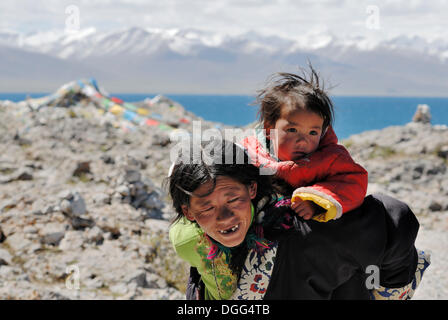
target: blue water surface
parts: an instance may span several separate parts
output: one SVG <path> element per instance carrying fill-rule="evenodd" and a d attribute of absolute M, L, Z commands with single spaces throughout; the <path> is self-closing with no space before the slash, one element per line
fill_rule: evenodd
<path fill-rule="evenodd" d="M 429 104 L 431 111 L 433 124 L 441 124 L 448 125 L 448 98 L 410 97 L 362 97 L 334 96 L 332 98 L 335 108 L 335 122 L 334 127 L 339 139 L 345 139 L 352 135 L 368 130 L 374 130 L 396 125 L 403 125 L 411 121 L 418 104 Z M 244 126 L 256 120 L 257 106 L 250 105 L 254 100 L 254 96 L 236 95 L 190 95 L 168 94 L 166 96 L 179 103 L 188 110 L 209 121 L 215 121 L 234 126 Z M 156 94 L 135 94 L 117 93 L 112 95 L 128 102 L 142 101 L 146 98 L 152 98 Z M 27 93 L 0 93 L 0 100 L 20 101 L 26 99 Z M 34 93 L 29 96 L 35 98 L 46 95 L 46 93 Z"/>

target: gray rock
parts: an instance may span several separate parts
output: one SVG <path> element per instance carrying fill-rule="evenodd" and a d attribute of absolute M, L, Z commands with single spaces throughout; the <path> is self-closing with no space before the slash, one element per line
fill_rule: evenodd
<path fill-rule="evenodd" d="M 17 275 L 21 273 L 21 271 L 18 267 L 14 266 L 6 265 L 2 265 L 0 268 L 0 279 L 11 279 L 9 280 L 15 279 Z"/>
<path fill-rule="evenodd" d="M 126 196 L 121 199 L 121 201 L 122 203 L 131 204 L 132 200 L 132 198 L 129 194 L 129 196 Z"/>
<path fill-rule="evenodd" d="M 24 181 L 28 181 L 33 180 L 33 175 L 26 169 L 22 171 L 21 171 L 17 176 L 13 177 L 11 181 L 17 181 L 15 180 Z"/>
<path fill-rule="evenodd" d="M 6 239 L 5 233 L 4 235 L 2 228 L 1 230 L 1 228 L 0 226 L 0 243 L 3 243 Z"/>
<path fill-rule="evenodd" d="M 141 287 L 143 288 L 148 287 L 146 271 L 142 270 L 137 270 L 136 272 L 132 274 L 128 277 L 130 279 L 126 282 L 129 284 L 130 283 L 136 283 L 137 287 Z"/>
<path fill-rule="evenodd" d="M 444 146 L 439 149 L 441 150 L 438 150 L 437 155 L 442 158 L 446 160 L 448 159 L 448 145 L 446 146 Z"/>
<path fill-rule="evenodd" d="M 156 208 L 148 210 L 145 216 L 145 218 L 154 219 L 163 219 L 164 215 L 163 211 L 162 211 L 159 209 Z"/>
<path fill-rule="evenodd" d="M 80 194 L 76 192 L 73 197 L 72 202 L 72 206 L 71 204 L 72 209 L 71 211 L 72 215 L 79 216 L 83 215 L 87 212 L 86 207 L 84 200 Z"/>
<path fill-rule="evenodd" d="M 116 191 L 123 196 L 129 196 L 130 194 L 130 190 L 128 186 L 126 185 L 121 185 L 117 187 Z"/>
<path fill-rule="evenodd" d="M 153 192 L 147 197 L 143 203 L 143 206 L 148 209 L 160 209 L 164 207 L 164 204 L 160 199 L 157 193 Z"/>
<path fill-rule="evenodd" d="M 13 251 L 16 255 L 19 254 L 24 253 L 24 252 L 32 243 L 30 240 L 26 239 L 25 234 L 21 232 L 17 232 L 7 237 L 9 238 L 5 239 L 9 246 Z"/>
<path fill-rule="evenodd" d="M 68 190 L 64 190 L 62 191 L 58 194 L 58 198 L 60 198 L 62 200 L 71 200 L 73 199 L 73 195 L 72 191 Z"/>
<path fill-rule="evenodd" d="M 68 252 L 72 252 L 81 249 L 84 243 L 83 236 L 83 232 L 81 231 L 76 231 L 70 230 L 65 233 L 64 238 L 60 241 L 59 246 L 60 249 Z"/>
<path fill-rule="evenodd" d="M 123 295 L 127 293 L 128 291 L 129 290 L 127 285 L 122 283 L 120 284 L 116 284 L 110 287 L 110 291 L 116 294 Z"/>
<path fill-rule="evenodd" d="M 153 273 L 148 273 L 146 277 L 147 287 L 147 288 L 160 289 L 167 288 L 168 286 L 165 280 L 159 276 Z"/>
<path fill-rule="evenodd" d="M 154 135 L 152 140 L 152 144 L 156 146 L 158 146 L 165 147 L 171 143 L 170 137 L 166 135 L 160 136 L 162 135 Z"/>
<path fill-rule="evenodd" d="M 115 162 L 114 158 L 109 155 L 104 154 L 104 155 L 101 156 L 101 161 L 102 159 L 105 164 L 115 164 Z"/>
<path fill-rule="evenodd" d="M 42 244 L 57 246 L 58 246 L 60 242 L 64 237 L 64 232 L 56 232 L 45 235 L 40 240 Z"/>
<path fill-rule="evenodd" d="M 138 181 L 141 179 L 141 175 L 139 171 L 135 170 L 126 170 L 126 172 L 124 178 L 128 183 L 133 183 Z"/>
<path fill-rule="evenodd" d="M 53 205 L 49 205 L 46 200 L 40 198 L 33 202 L 32 209 L 32 214 L 35 215 L 44 215 L 50 213 L 54 211 L 54 207 Z"/>
<path fill-rule="evenodd" d="M 41 295 L 41 299 L 44 300 L 71 300 L 71 299 L 64 295 L 60 293 L 53 291 L 48 291 L 50 292 L 45 292 Z"/>
<path fill-rule="evenodd" d="M 131 205 L 135 208 L 139 208 L 143 202 L 147 200 L 148 196 L 147 194 L 141 194 L 138 196 L 133 198 L 129 198 L 131 199 Z"/>
<path fill-rule="evenodd" d="M 62 212 L 66 213 L 66 214 L 70 215 L 72 211 L 71 204 L 71 202 L 69 200 L 63 199 L 60 204 L 59 206 Z"/>
<path fill-rule="evenodd" d="M 434 211 L 432 212 L 437 211 L 441 211 L 443 209 L 442 204 L 441 204 L 438 202 L 434 200 L 432 200 L 429 206 L 429 210 Z"/>
<path fill-rule="evenodd" d="M 103 232 L 98 226 L 94 226 L 94 227 L 87 231 L 85 237 L 87 238 L 88 242 L 92 242 L 96 244 L 97 245 L 102 244 L 104 240 L 103 233 Z"/>
<path fill-rule="evenodd" d="M 14 199 L 9 199 L 0 203 L 0 213 L 6 212 L 14 208 L 18 205 L 19 201 L 18 200 L 13 198 Z"/>
<path fill-rule="evenodd" d="M 73 176 L 77 176 L 79 177 L 85 174 L 87 174 L 91 173 L 90 168 L 90 161 L 84 161 L 82 162 L 78 162 L 72 174 Z"/>
<path fill-rule="evenodd" d="M 5 249 L 0 248 L 0 266 L 5 265 L 11 265 L 12 263 L 12 257 L 10 253 Z"/>
<path fill-rule="evenodd" d="M 147 194 L 146 189 L 146 187 L 144 183 L 140 181 L 137 181 L 130 186 L 130 192 L 131 196 L 136 197 L 146 194 Z"/>
<path fill-rule="evenodd" d="M 50 205 L 46 206 L 42 212 L 43 214 L 47 214 L 55 212 L 60 210 L 60 208 L 58 206 L 54 205 Z"/>
<path fill-rule="evenodd" d="M 38 231 L 38 230 L 35 226 L 29 225 L 25 227 L 24 226 L 23 232 L 24 230 L 24 233 L 36 234 Z"/>
<path fill-rule="evenodd" d="M 97 193 L 99 194 L 95 194 L 93 198 L 94 203 L 101 205 L 108 204 L 112 203 L 111 202 L 111 198 L 108 194 L 104 193 Z"/>
<path fill-rule="evenodd" d="M 88 219 L 76 216 L 70 219 L 70 222 L 72 226 L 75 230 L 82 230 L 86 228 L 92 228 L 95 224 L 95 223 L 92 219 Z"/>
<path fill-rule="evenodd" d="M 84 200 L 82 196 L 77 192 L 75 192 L 70 196 L 72 196 L 70 200 L 66 198 L 63 199 L 60 204 L 61 211 L 71 217 L 78 217 L 83 215 L 87 213 L 86 205 Z"/>
<path fill-rule="evenodd" d="M 428 105 L 424 104 L 419 104 L 417 107 L 416 113 L 414 115 L 412 121 L 414 122 L 429 123 L 431 122 L 431 118 L 430 109 Z"/>
<path fill-rule="evenodd" d="M 32 141 L 29 139 L 24 138 L 20 137 L 18 132 L 16 132 L 13 139 L 18 145 L 23 146 L 28 146 L 32 144 Z"/>
<path fill-rule="evenodd" d="M 91 275 L 91 277 L 82 281 L 84 287 L 85 286 L 90 289 L 99 289 L 105 286 L 105 285 L 104 281 L 95 276 L 93 279 Z"/>

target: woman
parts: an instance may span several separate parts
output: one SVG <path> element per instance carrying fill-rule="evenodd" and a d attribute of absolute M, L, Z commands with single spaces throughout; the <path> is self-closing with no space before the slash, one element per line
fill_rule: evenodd
<path fill-rule="evenodd" d="M 422 251 L 419 255 L 414 245 L 419 225 L 413 213 L 404 203 L 386 196 L 368 196 L 361 207 L 345 214 L 344 218 L 324 224 L 314 221 L 304 221 L 291 211 L 289 199 L 280 198 L 269 177 L 260 175 L 258 169 L 251 164 L 244 150 L 236 144 L 225 141 L 216 141 L 212 149 L 210 143 L 203 147 L 211 151 L 189 156 L 182 154 L 173 166 L 168 180 L 170 193 L 177 216 L 170 230 L 170 238 L 178 255 L 192 265 L 187 295 L 188 299 L 343 299 L 411 298 L 429 261 Z"/>

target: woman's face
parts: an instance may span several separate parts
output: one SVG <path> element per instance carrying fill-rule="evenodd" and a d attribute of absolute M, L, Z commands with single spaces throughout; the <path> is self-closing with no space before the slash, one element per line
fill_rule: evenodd
<path fill-rule="evenodd" d="M 255 198 L 257 189 L 257 185 L 254 181 L 249 187 L 229 177 L 222 176 L 216 178 L 216 185 L 213 191 L 210 195 L 203 197 L 191 196 L 189 206 L 182 206 L 183 213 L 190 221 L 196 221 L 206 234 L 227 247 L 234 247 L 242 243 L 250 226 L 251 218 L 251 199 Z M 193 192 L 198 195 L 205 194 L 212 186 L 212 182 L 206 182 Z"/>

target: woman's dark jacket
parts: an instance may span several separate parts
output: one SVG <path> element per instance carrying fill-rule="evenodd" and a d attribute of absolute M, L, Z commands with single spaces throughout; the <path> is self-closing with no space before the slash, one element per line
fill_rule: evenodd
<path fill-rule="evenodd" d="M 307 221 L 297 219 L 296 227 L 287 230 L 270 227 L 264 229 L 265 237 L 278 245 L 270 281 L 263 299 L 369 299 L 369 286 L 365 284 L 377 266 L 379 271 L 378 275 L 381 286 L 391 288 L 403 287 L 412 281 L 417 265 L 417 252 L 414 245 L 419 227 L 416 217 L 406 204 L 388 196 L 376 194 L 366 197 L 362 206 L 345 214 L 342 218 L 324 223 L 311 220 Z M 195 268 L 191 268 L 189 281 L 186 294 L 188 299 L 201 299 L 201 283 L 200 276 Z"/>

